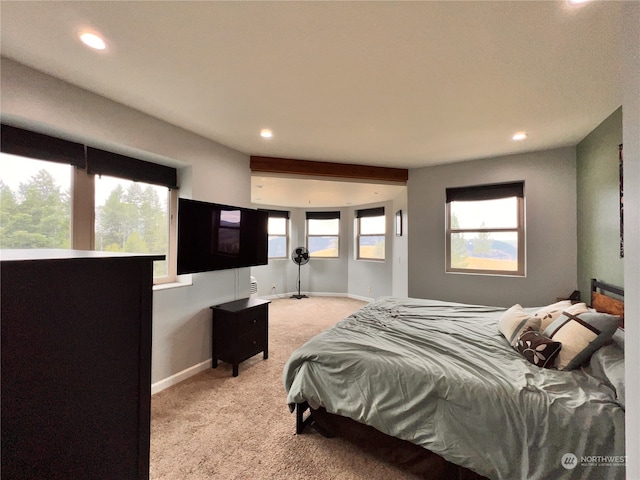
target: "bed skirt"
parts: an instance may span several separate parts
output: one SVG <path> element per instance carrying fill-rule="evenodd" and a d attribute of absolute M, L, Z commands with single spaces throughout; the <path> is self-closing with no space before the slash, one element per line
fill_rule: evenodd
<path fill-rule="evenodd" d="M 357 422 L 349 418 L 329 413 L 322 407 L 316 410 L 311 409 L 312 426 L 320 433 L 326 436 L 336 436 L 347 440 L 377 458 L 382 459 L 401 470 L 408 475 L 431 480 L 488 480 L 488 479 L 470 470 L 447 461 L 440 456 L 424 448 L 407 441 L 389 436 L 369 426 Z"/>

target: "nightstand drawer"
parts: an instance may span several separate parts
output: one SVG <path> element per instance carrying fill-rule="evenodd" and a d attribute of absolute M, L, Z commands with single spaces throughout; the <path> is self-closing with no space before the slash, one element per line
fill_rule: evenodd
<path fill-rule="evenodd" d="M 266 307 L 262 308 L 254 308 L 241 313 L 237 319 L 236 331 L 241 335 L 256 330 L 265 330 L 267 319 L 265 312 Z"/>
<path fill-rule="evenodd" d="M 236 350 L 236 354 L 238 358 L 242 358 L 254 355 L 265 350 L 265 346 L 267 341 L 265 329 L 259 329 L 240 336 L 237 341 Z"/>

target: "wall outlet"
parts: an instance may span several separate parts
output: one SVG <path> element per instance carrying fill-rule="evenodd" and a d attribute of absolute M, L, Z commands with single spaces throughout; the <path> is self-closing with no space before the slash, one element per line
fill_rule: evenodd
<path fill-rule="evenodd" d="M 371 293 L 372 291 L 372 287 L 370 286 L 368 286 L 368 293 Z"/>

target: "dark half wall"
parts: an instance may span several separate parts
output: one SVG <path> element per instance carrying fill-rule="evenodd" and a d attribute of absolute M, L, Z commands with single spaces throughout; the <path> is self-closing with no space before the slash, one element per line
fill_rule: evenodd
<path fill-rule="evenodd" d="M 624 286 L 624 262 L 620 255 L 620 196 L 619 173 L 619 146 L 622 142 L 622 106 L 607 118 L 577 145 L 577 206 L 578 284 L 583 300 L 590 301 L 590 279 L 595 278 L 619 286 Z"/>

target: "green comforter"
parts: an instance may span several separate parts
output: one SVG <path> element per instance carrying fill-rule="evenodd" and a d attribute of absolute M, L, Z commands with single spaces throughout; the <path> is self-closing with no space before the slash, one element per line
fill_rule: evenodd
<path fill-rule="evenodd" d="M 494 479 L 624 479 L 624 406 L 606 381 L 591 374 L 588 368 L 567 372 L 540 368 L 531 364 L 512 348 L 496 327 L 504 308 L 414 299 L 383 298 L 370 304 L 309 341 L 294 352 L 285 366 L 283 377 L 289 405 L 306 401 L 314 408 L 321 406 L 330 412 L 351 418 L 392 436 L 418 444 L 452 462 Z"/>

